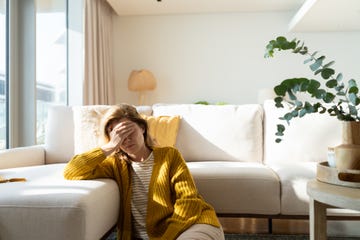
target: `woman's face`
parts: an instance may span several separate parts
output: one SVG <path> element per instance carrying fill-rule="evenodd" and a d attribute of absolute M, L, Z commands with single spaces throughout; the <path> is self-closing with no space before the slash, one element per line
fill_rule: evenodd
<path fill-rule="evenodd" d="M 111 131 L 116 130 L 118 135 L 123 139 L 122 143 L 120 144 L 120 148 L 130 156 L 136 154 L 145 146 L 144 137 L 143 135 L 145 130 L 136 123 L 131 121 L 131 120 L 125 118 L 123 119 L 118 119 L 112 120 L 106 129 L 110 137 L 111 135 Z"/>

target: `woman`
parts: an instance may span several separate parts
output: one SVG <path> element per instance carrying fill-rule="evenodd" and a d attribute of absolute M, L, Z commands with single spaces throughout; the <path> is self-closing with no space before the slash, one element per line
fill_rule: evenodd
<path fill-rule="evenodd" d="M 111 107 L 102 119 L 102 128 L 106 143 L 100 147 L 76 156 L 68 163 L 64 171 L 65 178 L 73 180 L 103 178 L 112 178 L 117 182 L 120 190 L 120 214 L 117 225 L 117 238 L 122 240 L 141 239 L 162 239 L 167 240 L 198 239 L 224 239 L 223 231 L 213 208 L 203 200 L 198 193 L 192 177 L 182 156 L 174 147 L 156 147 L 148 134 L 148 124 L 138 113 L 135 107 L 125 104 Z"/>

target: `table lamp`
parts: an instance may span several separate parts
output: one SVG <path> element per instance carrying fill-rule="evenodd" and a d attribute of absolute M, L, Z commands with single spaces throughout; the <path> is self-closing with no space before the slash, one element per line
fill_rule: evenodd
<path fill-rule="evenodd" d="M 133 70 L 130 74 L 128 81 L 128 89 L 131 91 L 138 91 L 139 93 L 138 105 L 143 105 L 145 102 L 145 92 L 147 91 L 154 90 L 156 87 L 156 80 L 154 76 L 149 70 L 143 70 L 145 69 L 141 70 Z"/>

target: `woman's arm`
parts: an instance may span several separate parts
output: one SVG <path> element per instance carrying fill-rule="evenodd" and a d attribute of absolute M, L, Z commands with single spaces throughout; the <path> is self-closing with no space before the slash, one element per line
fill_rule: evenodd
<path fill-rule="evenodd" d="M 112 178 L 113 176 L 112 157 L 107 157 L 104 152 L 101 148 L 96 148 L 89 151 L 75 156 L 69 161 L 64 170 L 64 176 L 66 179 L 73 180 L 94 179 L 97 178 Z"/>

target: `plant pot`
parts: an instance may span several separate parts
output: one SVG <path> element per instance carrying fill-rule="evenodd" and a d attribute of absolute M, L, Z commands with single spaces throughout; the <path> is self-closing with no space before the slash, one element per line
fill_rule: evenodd
<path fill-rule="evenodd" d="M 342 137 L 342 144 L 334 148 L 335 154 L 336 167 L 339 172 L 360 171 L 360 122 L 350 121 L 348 122 L 343 122 Z"/>

